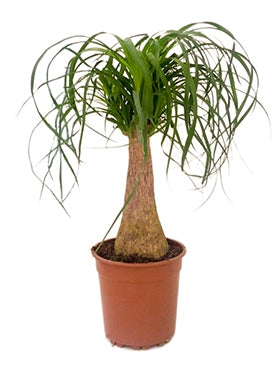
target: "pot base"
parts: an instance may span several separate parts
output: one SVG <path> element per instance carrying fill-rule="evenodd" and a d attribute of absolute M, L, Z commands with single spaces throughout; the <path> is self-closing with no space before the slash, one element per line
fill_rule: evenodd
<path fill-rule="evenodd" d="M 157 344 L 146 346 L 132 346 L 118 343 L 110 340 L 111 339 L 107 337 L 107 338 L 110 342 L 113 345 L 111 346 L 116 346 L 120 348 L 128 348 L 134 350 L 147 350 L 156 347 L 161 347 L 169 343 L 172 338 L 169 339 L 164 342 Z"/>
<path fill-rule="evenodd" d="M 181 247 L 181 253 L 177 256 L 170 259 L 157 262 L 139 263 L 128 263 L 111 261 L 101 257 L 95 253 L 93 248 L 92 253 L 96 260 L 96 264 L 99 276 L 103 313 L 105 334 L 112 344 L 121 347 L 129 347 L 135 349 L 147 349 L 156 346 L 161 346 L 169 342 L 175 333 L 179 274 L 182 262 L 182 258 L 186 252 L 185 246 L 175 240 L 167 239 L 169 244 L 174 244 Z"/>

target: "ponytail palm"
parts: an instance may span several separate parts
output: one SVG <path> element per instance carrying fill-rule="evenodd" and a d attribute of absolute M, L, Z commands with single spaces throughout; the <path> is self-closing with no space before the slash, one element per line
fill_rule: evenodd
<path fill-rule="evenodd" d="M 150 148 L 150 138 L 156 134 L 160 135 L 168 172 L 171 163 L 177 163 L 181 170 L 199 186 L 205 186 L 210 178 L 219 172 L 223 163 L 227 160 L 230 146 L 237 128 L 254 107 L 257 100 L 258 76 L 248 57 L 231 32 L 216 23 L 208 22 L 199 24 L 190 24 L 176 31 L 169 31 L 149 37 L 145 34 L 123 39 L 117 36 L 101 33 L 88 37 L 77 36 L 65 39 L 53 45 L 42 54 L 35 64 L 31 78 L 31 92 L 43 126 L 52 134 L 50 148 L 43 159 L 46 164 L 46 171 L 42 179 L 43 185 L 49 188 L 62 205 L 69 193 L 65 193 L 64 180 L 70 174 L 76 183 L 85 137 L 90 133 L 103 136 L 109 140 L 113 131 L 118 130 L 127 138 L 129 146 L 129 162 L 124 207 L 121 224 L 115 243 L 115 253 L 125 256 L 135 254 L 155 259 L 164 255 L 168 247 L 157 213 L 154 194 L 152 160 Z M 40 93 L 45 91 L 50 99 L 51 109 L 44 111 L 39 103 Z M 52 74 L 65 56 L 67 61 L 61 74 Z M 44 80 L 38 82 L 39 68 L 47 60 Z M 59 186 L 58 194 L 51 186 L 56 173 Z M 97 116 L 104 117 L 105 131 L 99 129 L 100 121 Z M 112 129 L 108 134 L 109 123 Z"/>

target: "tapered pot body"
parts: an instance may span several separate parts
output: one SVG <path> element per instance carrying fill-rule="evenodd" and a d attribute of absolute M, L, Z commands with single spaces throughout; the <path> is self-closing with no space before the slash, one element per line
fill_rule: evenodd
<path fill-rule="evenodd" d="M 148 348 L 155 345 L 160 345 L 168 342 L 175 333 L 179 278 L 180 268 L 181 270 L 182 258 L 186 252 L 185 247 L 180 243 L 174 240 L 168 239 L 169 242 L 179 244 L 182 248 L 181 254 L 171 259 L 157 262 L 141 263 L 127 263 L 110 261 L 99 256 L 93 251 L 99 276 L 104 322 L 105 333 L 112 343 L 121 346 L 128 346 L 134 348 Z"/>

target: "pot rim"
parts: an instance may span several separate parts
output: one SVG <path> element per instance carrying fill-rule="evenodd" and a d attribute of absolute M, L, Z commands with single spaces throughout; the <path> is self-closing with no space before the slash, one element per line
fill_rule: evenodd
<path fill-rule="evenodd" d="M 175 257 L 166 260 L 151 262 L 140 263 L 116 261 L 109 260 L 98 255 L 94 250 L 95 246 L 91 248 L 91 250 L 93 257 L 103 263 L 110 265 L 120 266 L 124 266 L 128 268 L 148 268 L 152 266 L 161 266 L 169 264 L 174 262 L 182 258 L 187 252 L 187 250 L 185 246 L 180 242 L 174 239 L 170 238 L 165 238 L 169 241 L 174 242 L 178 244 L 182 247 L 182 252 L 178 255 Z M 115 240 L 115 238 L 110 238 L 105 240 L 102 242 L 113 240 Z"/>

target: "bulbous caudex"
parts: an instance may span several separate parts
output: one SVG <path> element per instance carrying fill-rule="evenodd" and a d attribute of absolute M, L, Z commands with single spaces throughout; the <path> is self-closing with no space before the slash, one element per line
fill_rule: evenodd
<path fill-rule="evenodd" d="M 139 255 L 153 259 L 158 259 L 164 255 L 169 247 L 160 222 L 156 206 L 154 191 L 154 184 L 152 160 L 149 138 L 148 140 L 147 155 L 144 154 L 142 143 L 138 140 L 136 129 L 129 139 L 129 158 L 125 196 L 126 205 L 123 212 L 120 227 L 115 242 L 115 253 L 123 256 L 134 255 Z"/>

